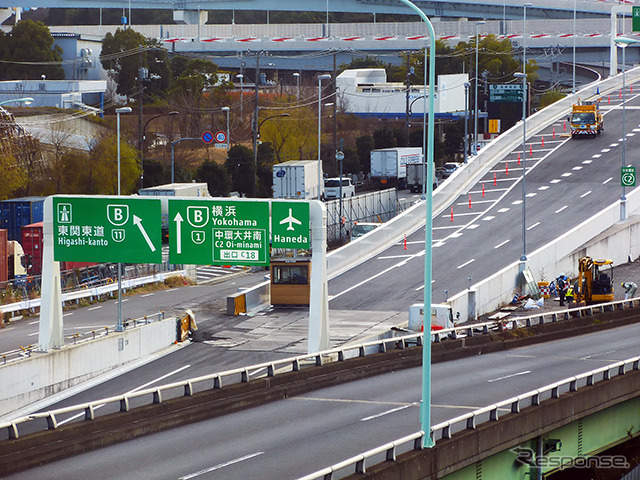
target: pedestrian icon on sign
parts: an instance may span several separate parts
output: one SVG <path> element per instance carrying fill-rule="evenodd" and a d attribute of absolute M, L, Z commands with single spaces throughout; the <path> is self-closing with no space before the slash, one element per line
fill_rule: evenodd
<path fill-rule="evenodd" d="M 57 208 L 58 212 L 58 223 L 71 223 L 72 219 L 72 209 L 71 204 L 67 203 L 60 203 Z"/>

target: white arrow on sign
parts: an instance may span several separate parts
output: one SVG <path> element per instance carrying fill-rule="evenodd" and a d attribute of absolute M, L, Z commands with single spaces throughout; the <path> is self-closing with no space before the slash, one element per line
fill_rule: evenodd
<path fill-rule="evenodd" d="M 135 215 L 133 215 L 133 222 L 139 229 L 149 247 L 152 252 L 155 252 L 156 249 L 143 226 L 141 218 Z"/>
<path fill-rule="evenodd" d="M 183 220 L 183 219 L 178 211 L 174 219 L 176 223 L 176 246 L 177 254 L 181 254 L 181 224 Z"/>

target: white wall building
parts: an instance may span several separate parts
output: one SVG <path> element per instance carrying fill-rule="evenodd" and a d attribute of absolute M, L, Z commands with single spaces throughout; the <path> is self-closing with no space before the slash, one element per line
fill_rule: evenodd
<path fill-rule="evenodd" d="M 406 114 L 406 85 L 399 82 L 387 82 L 386 71 L 380 67 L 370 69 L 360 69 L 346 70 L 336 77 L 336 84 L 338 91 L 338 97 L 341 107 L 345 112 L 355 114 L 359 116 L 369 116 L 383 118 L 404 118 Z M 453 74 L 451 75 L 438 75 L 434 109 L 436 118 L 447 119 L 464 118 L 465 94 L 464 84 L 469 81 L 468 74 Z M 422 98 L 425 93 L 424 85 L 411 85 L 409 91 L 410 117 L 422 117 L 424 102 Z"/>

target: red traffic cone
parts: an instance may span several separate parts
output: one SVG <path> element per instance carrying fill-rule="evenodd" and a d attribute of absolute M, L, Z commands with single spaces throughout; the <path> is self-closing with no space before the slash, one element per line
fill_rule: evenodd
<path fill-rule="evenodd" d="M 542 136 L 541 139 L 541 146 L 544 147 L 544 136 Z"/>
<path fill-rule="evenodd" d="M 533 154 L 532 145 L 530 145 L 530 156 L 534 155 Z"/>
<path fill-rule="evenodd" d="M 555 136 L 555 127 L 553 128 L 552 139 L 553 139 L 557 138 Z"/>
<path fill-rule="evenodd" d="M 567 121 L 563 122 L 563 131 L 566 131 L 566 122 Z"/>
<path fill-rule="evenodd" d="M 471 195 L 470 193 L 469 195 L 469 209 L 471 209 L 472 208 Z"/>
<path fill-rule="evenodd" d="M 611 97 L 609 93 L 608 98 L 608 104 L 612 103 L 611 102 Z"/>
<path fill-rule="evenodd" d="M 451 222 L 455 221 L 454 220 L 453 207 L 453 206 L 451 208 Z"/>
<path fill-rule="evenodd" d="M 521 157 L 520 158 L 520 154 L 518 151 L 517 164 L 518 165 L 520 165 Z"/>
<path fill-rule="evenodd" d="M 508 162 L 505 162 L 506 168 L 506 173 L 507 177 L 509 175 Z"/>
<path fill-rule="evenodd" d="M 404 248 L 402 249 L 407 250 L 407 246 L 406 233 L 404 236 Z"/>
<path fill-rule="evenodd" d="M 482 197 L 485 197 L 485 185 L 483 182 L 482 187 Z"/>
<path fill-rule="evenodd" d="M 497 185 L 497 177 L 495 171 L 494 174 L 494 186 Z"/>

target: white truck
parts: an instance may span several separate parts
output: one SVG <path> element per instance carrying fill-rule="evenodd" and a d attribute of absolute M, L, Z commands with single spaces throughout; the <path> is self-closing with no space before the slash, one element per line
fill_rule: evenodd
<path fill-rule="evenodd" d="M 144 188 L 138 191 L 139 196 L 148 196 L 161 197 L 162 240 L 164 244 L 168 242 L 169 221 L 168 216 L 168 197 L 192 197 L 196 198 L 205 197 L 210 197 L 207 183 L 174 183 Z"/>
<path fill-rule="evenodd" d="M 400 189 L 406 188 L 406 182 L 407 176 L 406 165 L 411 164 L 422 163 L 422 147 L 396 147 L 392 148 L 372 150 L 370 154 L 370 166 L 371 178 L 374 182 L 386 186 L 396 186 Z"/>
<path fill-rule="evenodd" d="M 317 199 L 322 197 L 322 190 L 323 186 L 318 173 L 318 161 L 314 160 L 301 160 L 299 161 L 290 161 L 279 164 L 273 165 L 273 198 L 284 199 Z"/>
<path fill-rule="evenodd" d="M 424 163 L 412 164 L 414 163 L 406 165 L 407 178 L 406 183 L 411 192 L 416 193 L 421 193 L 423 188 L 423 168 L 425 167 Z M 435 174 L 435 164 L 434 166 L 433 183 L 433 187 L 434 191 L 438 184 L 438 180 Z"/>

